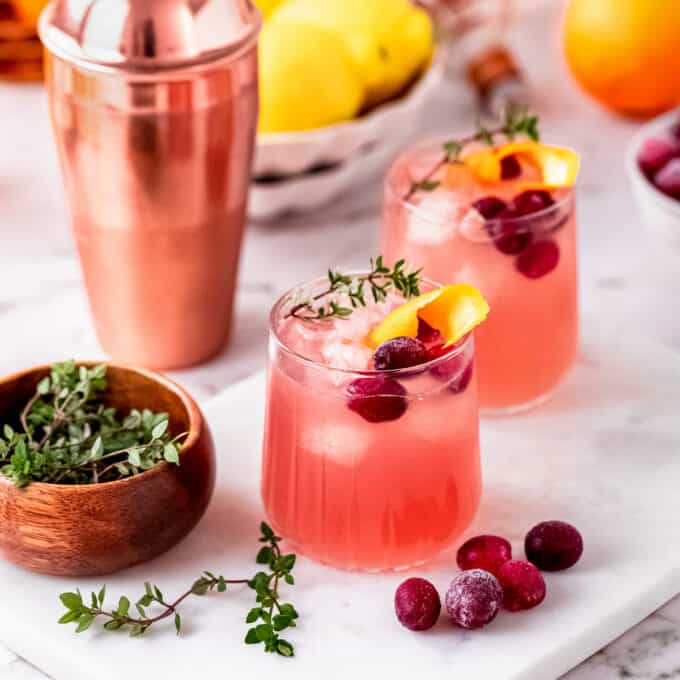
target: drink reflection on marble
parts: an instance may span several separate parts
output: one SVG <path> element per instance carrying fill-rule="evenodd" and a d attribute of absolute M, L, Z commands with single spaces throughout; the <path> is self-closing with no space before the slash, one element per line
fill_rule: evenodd
<path fill-rule="evenodd" d="M 493 312 L 476 333 L 476 346 L 480 408 L 487 413 L 507 413 L 526 409 L 550 395 L 574 362 L 578 340 L 578 310 L 576 228 L 573 188 L 523 191 L 522 184 L 541 182 L 533 165 L 520 159 L 513 169 L 513 178 L 491 185 L 476 178 L 462 162 L 445 166 L 432 179 L 442 183 L 433 190 L 408 193 L 413 181 L 418 181 L 441 157 L 441 144 L 427 144 L 407 151 L 395 161 L 386 178 L 383 223 L 383 247 L 388 263 L 402 257 L 424 268 L 424 275 L 445 282 L 463 280 L 481 289 Z M 484 202 L 494 196 L 502 202 Z"/>
<path fill-rule="evenodd" d="M 41 34 L 47 48 L 46 68 L 51 114 L 74 231 L 98 336 L 103 348 L 117 360 L 158 368 L 192 365 L 220 351 L 229 336 L 257 115 L 257 60 L 256 39 L 260 24 L 259 14 L 247 0 L 211 0 L 207 2 L 102 3 L 53 0 L 41 18 Z"/>
<path fill-rule="evenodd" d="M 457 539 L 474 518 L 481 492 L 477 392 L 473 368 L 474 339 L 471 333 L 452 352 L 423 365 L 379 373 L 372 369 L 372 351 L 365 343 L 366 334 L 393 308 L 404 302 L 396 292 L 387 301 L 355 310 L 350 318 L 311 322 L 285 316 L 296 298 L 293 291 L 279 299 L 271 314 L 267 405 L 264 441 L 262 494 L 266 512 L 273 526 L 300 552 L 320 562 L 351 570 L 376 571 L 402 568 L 431 559 Z M 377 396 L 366 414 L 352 397 L 377 384 Z M 327 279 L 309 283 L 304 290 L 311 295 L 328 285 Z"/>

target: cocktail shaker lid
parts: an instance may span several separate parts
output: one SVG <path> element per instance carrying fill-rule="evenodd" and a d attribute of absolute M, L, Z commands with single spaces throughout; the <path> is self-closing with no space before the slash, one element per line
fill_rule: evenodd
<path fill-rule="evenodd" d="M 238 52 L 255 40 L 261 26 L 261 15 L 250 0 L 52 0 L 41 15 L 39 26 L 40 37 L 47 49 L 65 59 L 93 69 L 124 69 L 143 71 L 193 65 L 223 57 Z"/>

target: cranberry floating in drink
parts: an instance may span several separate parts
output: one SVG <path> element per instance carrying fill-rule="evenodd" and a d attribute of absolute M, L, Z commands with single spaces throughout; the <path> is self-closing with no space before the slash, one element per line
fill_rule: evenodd
<path fill-rule="evenodd" d="M 423 268 L 426 275 L 441 281 L 464 281 L 478 287 L 489 301 L 494 313 L 476 334 L 476 356 L 474 365 L 479 387 L 480 406 L 487 412 L 511 412 L 529 407 L 553 391 L 573 363 L 577 347 L 578 323 L 576 234 L 574 188 L 579 162 L 577 154 L 567 149 L 520 139 L 535 135 L 535 118 L 517 115 L 492 133 L 492 147 L 483 143 L 486 133 L 460 138 L 457 144 L 429 144 L 410 149 L 393 164 L 386 179 L 383 227 L 383 241 L 387 262 L 403 257 Z M 665 166 L 660 180 L 668 194 L 676 190 L 674 167 Z"/>
<path fill-rule="evenodd" d="M 438 287 L 400 265 L 389 271 L 377 260 L 372 274 L 349 274 L 338 286 L 328 279 L 317 280 L 283 296 L 272 310 L 269 372 L 263 462 L 262 495 L 270 522 L 297 550 L 317 560 L 343 568 L 374 571 L 404 567 L 428 560 L 453 543 L 465 530 L 475 514 L 481 491 L 478 434 L 478 402 L 473 368 L 474 328 L 486 317 L 488 306 L 478 290 L 463 284 Z M 422 625 L 411 616 L 404 614 L 408 627 Z"/>

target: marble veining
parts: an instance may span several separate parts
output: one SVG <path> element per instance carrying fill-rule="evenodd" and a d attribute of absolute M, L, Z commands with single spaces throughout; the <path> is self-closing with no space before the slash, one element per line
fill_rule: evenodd
<path fill-rule="evenodd" d="M 573 145 L 583 154 L 583 169 L 579 192 L 581 288 L 583 313 L 599 315 L 620 326 L 622 335 L 630 328 L 642 329 L 658 341 L 680 351 L 680 319 L 666 311 L 676 302 L 672 292 L 680 282 L 680 268 L 676 260 L 642 230 L 625 178 L 622 157 L 626 142 L 636 127 L 632 123 L 611 117 L 578 94 L 555 53 L 556 7 L 551 4 L 529 14 L 511 38 L 521 61 L 528 71 L 545 138 Z M 48 121 L 45 97 L 40 87 L 0 85 L 0 110 L 2 114 L 0 169 L 0 348 L 0 372 L 4 373 L 65 357 L 102 358 L 89 317 L 67 218 Z M 237 325 L 228 351 L 207 365 L 171 374 L 204 401 L 230 384 L 261 368 L 264 362 L 268 308 L 276 296 L 295 283 L 319 274 L 327 265 L 362 266 L 376 249 L 381 187 L 378 179 L 314 214 L 284 219 L 272 224 L 251 224 L 246 237 L 237 305 Z M 680 678 L 680 597 L 676 599 L 565 676 L 569 680 L 613 680 L 617 678 L 656 680 Z M 433 100 L 421 126 L 425 134 L 465 128 L 473 118 L 474 107 L 469 93 L 453 83 Z M 617 437 L 654 437 L 644 429 L 645 414 L 634 414 L 619 428 L 599 432 L 603 452 L 615 459 Z M 0 680 L 36 680 L 46 676 L 8 650 L 0 647 Z M 665 442 L 655 442 L 663 451 Z"/>

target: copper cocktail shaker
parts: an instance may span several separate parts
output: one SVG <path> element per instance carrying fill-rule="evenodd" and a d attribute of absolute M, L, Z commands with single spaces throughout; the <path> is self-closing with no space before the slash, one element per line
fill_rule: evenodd
<path fill-rule="evenodd" d="M 229 336 L 257 119 L 257 40 L 262 18 L 249 0 L 53 0 L 40 18 L 40 34 L 46 49 L 46 75 L 52 119 L 77 246 L 97 332 L 103 347 L 114 359 L 155 368 L 173 368 L 195 364 L 220 351 Z"/>

